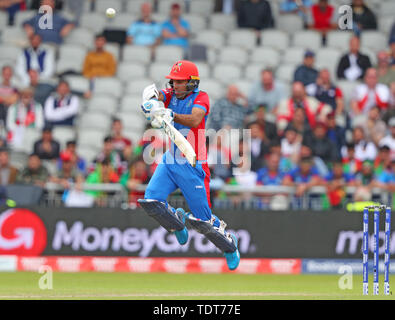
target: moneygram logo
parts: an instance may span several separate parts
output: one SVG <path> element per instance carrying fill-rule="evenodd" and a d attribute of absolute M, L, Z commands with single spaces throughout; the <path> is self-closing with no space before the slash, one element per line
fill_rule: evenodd
<path fill-rule="evenodd" d="M 25 209 L 10 209 L 0 214 L 0 254 L 10 254 L 32 256 L 40 255 L 46 247 L 47 239 L 47 231 L 41 219 L 36 214 L 29 210 Z"/>

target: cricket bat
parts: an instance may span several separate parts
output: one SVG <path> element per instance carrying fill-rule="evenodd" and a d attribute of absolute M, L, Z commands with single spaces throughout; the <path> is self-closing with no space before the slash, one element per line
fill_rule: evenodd
<path fill-rule="evenodd" d="M 161 116 L 156 116 L 156 117 L 161 123 L 164 131 L 185 156 L 188 162 L 194 167 L 196 166 L 196 154 L 193 148 L 189 142 L 187 140 L 172 124 Z"/>

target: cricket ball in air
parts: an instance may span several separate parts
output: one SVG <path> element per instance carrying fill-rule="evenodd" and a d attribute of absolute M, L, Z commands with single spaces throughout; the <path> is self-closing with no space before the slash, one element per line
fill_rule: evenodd
<path fill-rule="evenodd" d="M 113 18 L 116 14 L 116 10 L 113 8 L 107 8 L 106 11 L 106 16 L 109 18 Z"/>

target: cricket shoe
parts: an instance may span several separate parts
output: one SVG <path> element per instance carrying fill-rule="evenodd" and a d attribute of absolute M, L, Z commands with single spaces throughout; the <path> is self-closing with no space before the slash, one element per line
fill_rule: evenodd
<path fill-rule="evenodd" d="M 188 239 L 188 231 L 186 227 L 184 227 L 184 229 L 177 231 L 174 232 L 179 243 L 179 244 L 183 245 L 187 243 Z M 184 209 L 180 208 L 177 208 L 174 212 L 176 215 L 182 222 L 185 225 L 185 221 L 188 214 L 186 213 Z"/>
<path fill-rule="evenodd" d="M 232 234 L 230 234 L 230 236 L 236 248 L 236 250 L 233 252 L 224 252 L 224 255 L 226 259 L 227 265 L 230 270 L 234 270 L 238 267 L 240 260 L 240 254 L 238 248 L 237 249 L 238 246 L 237 238 Z"/>

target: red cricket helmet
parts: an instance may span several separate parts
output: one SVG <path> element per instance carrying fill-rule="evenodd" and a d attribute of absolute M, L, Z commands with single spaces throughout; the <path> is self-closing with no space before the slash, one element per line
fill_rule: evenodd
<path fill-rule="evenodd" d="M 197 89 L 200 81 L 200 79 L 197 66 L 193 62 L 186 60 L 180 60 L 173 65 L 169 75 L 166 76 L 167 79 L 170 79 L 169 84 L 173 89 L 173 80 L 189 80 L 187 84 L 187 93 L 191 92 Z"/>

